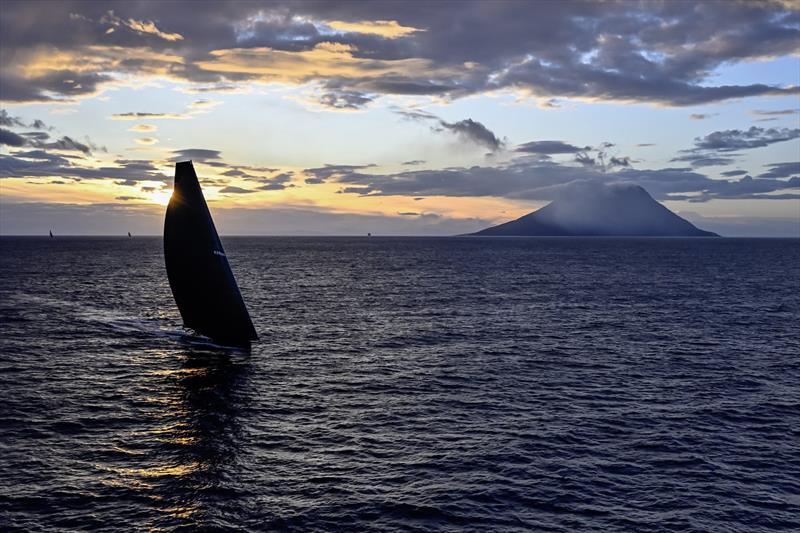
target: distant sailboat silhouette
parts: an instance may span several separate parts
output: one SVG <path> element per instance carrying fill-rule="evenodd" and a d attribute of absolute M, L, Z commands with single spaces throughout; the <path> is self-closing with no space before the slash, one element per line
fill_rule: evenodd
<path fill-rule="evenodd" d="M 49 236 L 50 238 L 54 238 L 54 236 L 52 232 L 52 230 L 49 231 Z"/>
<path fill-rule="evenodd" d="M 250 341 L 258 338 L 222 246 L 191 161 L 176 163 L 174 187 L 166 212 L 164 232 L 164 247 L 166 268 L 170 285 L 185 326 L 222 344 L 249 347 Z"/>
<path fill-rule="evenodd" d="M 127 234 L 129 238 L 132 236 L 130 232 L 127 233 Z"/>

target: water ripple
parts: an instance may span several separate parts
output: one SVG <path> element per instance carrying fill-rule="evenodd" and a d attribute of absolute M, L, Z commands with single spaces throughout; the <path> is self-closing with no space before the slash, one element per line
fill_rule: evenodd
<path fill-rule="evenodd" d="M 160 239 L 3 239 L 0 261 L 0 528 L 27 531 L 101 530 L 318 531 L 345 530 L 406 531 L 620 531 L 795 531 L 800 529 L 800 338 L 800 243 L 786 240 L 582 239 L 226 239 L 226 249 L 262 339 L 249 354 L 219 348 L 183 330 L 166 281 Z"/>

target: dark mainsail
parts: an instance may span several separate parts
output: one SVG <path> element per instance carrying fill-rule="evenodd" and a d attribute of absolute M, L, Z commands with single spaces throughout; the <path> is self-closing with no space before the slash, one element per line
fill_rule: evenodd
<path fill-rule="evenodd" d="M 167 208 L 164 231 L 164 247 L 166 267 L 170 285 L 185 326 L 220 343 L 238 346 L 249 346 L 251 340 L 257 340 L 257 335 L 226 257 L 191 161 L 176 163 L 173 192 Z"/>

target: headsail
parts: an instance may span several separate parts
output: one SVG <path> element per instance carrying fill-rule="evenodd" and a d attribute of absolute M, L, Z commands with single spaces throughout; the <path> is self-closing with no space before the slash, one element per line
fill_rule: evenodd
<path fill-rule="evenodd" d="M 256 340 L 257 336 L 217 233 L 191 161 L 176 163 L 174 188 L 166 213 L 164 232 L 164 247 L 166 267 L 170 285 L 185 326 L 220 343 L 241 346 L 249 346 L 251 340 Z"/>

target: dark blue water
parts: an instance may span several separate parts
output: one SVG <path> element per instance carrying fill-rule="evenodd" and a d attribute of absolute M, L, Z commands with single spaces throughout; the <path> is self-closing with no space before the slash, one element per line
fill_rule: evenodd
<path fill-rule="evenodd" d="M 800 529 L 800 240 L 675 239 L 463 239 L 227 238 L 226 250 L 262 340 L 249 355 L 207 347 L 182 331 L 165 275 L 160 239 L 1 239 L 0 246 L 0 529 L 39 531 L 129 530 L 460 531 L 771 531 Z"/>

